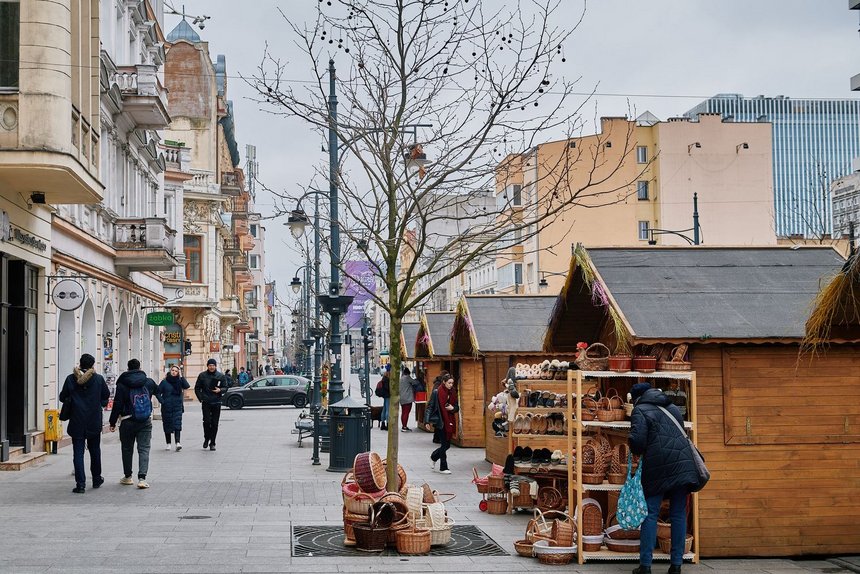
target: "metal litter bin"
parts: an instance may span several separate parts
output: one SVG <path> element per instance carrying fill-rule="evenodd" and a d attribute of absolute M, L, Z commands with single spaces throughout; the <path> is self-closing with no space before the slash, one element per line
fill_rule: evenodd
<path fill-rule="evenodd" d="M 353 466 L 354 459 L 357 454 L 369 451 L 368 431 L 369 427 L 367 412 L 369 407 L 363 402 L 348 395 L 343 400 L 329 406 L 329 412 L 330 462 L 327 470 L 331 472 L 348 472 Z"/>

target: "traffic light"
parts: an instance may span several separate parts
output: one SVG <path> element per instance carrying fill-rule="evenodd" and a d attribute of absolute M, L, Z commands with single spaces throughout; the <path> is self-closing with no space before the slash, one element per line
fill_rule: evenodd
<path fill-rule="evenodd" d="M 191 340 L 187 338 L 184 342 L 184 353 L 187 357 L 188 356 L 192 354 L 192 347 Z"/>
<path fill-rule="evenodd" d="M 373 331 L 371 326 L 362 326 L 362 339 L 364 346 L 365 351 L 371 350 L 374 348 L 373 341 Z"/>

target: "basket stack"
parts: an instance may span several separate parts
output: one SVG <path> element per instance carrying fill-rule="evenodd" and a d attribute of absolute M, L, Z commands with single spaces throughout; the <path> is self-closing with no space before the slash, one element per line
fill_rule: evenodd
<path fill-rule="evenodd" d="M 429 530 L 431 535 L 431 546 L 442 546 L 447 544 L 451 541 L 452 529 L 455 521 L 447 516 L 444 503 L 440 502 L 433 502 L 435 503 L 422 504 L 422 517 L 416 520 L 416 526 Z"/>
<path fill-rule="evenodd" d="M 369 543 L 373 551 L 377 551 L 374 537 L 382 535 L 377 531 L 382 530 L 383 524 L 377 524 L 369 530 L 366 525 L 372 525 L 372 520 L 375 516 L 373 508 L 379 509 L 381 503 L 388 503 L 382 517 L 386 533 L 386 543 L 396 544 L 396 532 L 409 528 L 414 520 L 410 515 L 410 510 L 406 500 L 406 494 L 408 490 L 407 477 L 402 467 L 398 465 L 397 489 L 388 493 L 385 463 L 376 452 L 359 453 L 355 458 L 353 469 L 345 474 L 342 480 L 344 534 L 344 546 L 360 546 L 356 534 L 356 526 L 363 525 L 362 534 L 365 547 Z M 389 512 L 393 513 L 390 520 L 386 520 Z"/>
<path fill-rule="evenodd" d="M 529 522 L 526 529 L 525 539 L 516 541 L 514 545 L 515 549 L 520 556 L 529 557 L 537 557 L 542 564 L 567 564 L 576 556 L 575 535 L 575 521 L 566 513 L 559 511 L 551 511 L 543 512 L 539 509 L 535 509 L 534 516 Z"/>

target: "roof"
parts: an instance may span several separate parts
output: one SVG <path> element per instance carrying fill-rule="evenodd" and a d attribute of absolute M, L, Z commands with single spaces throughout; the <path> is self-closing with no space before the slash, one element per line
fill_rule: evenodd
<path fill-rule="evenodd" d="M 595 275 L 595 284 L 600 281 L 606 292 L 605 299 L 618 313 L 634 340 L 687 340 L 802 339 L 814 299 L 824 285 L 841 269 L 845 261 L 833 248 L 812 247 L 722 248 L 700 247 L 681 248 L 593 248 L 586 251 Z M 572 292 L 579 291 L 568 277 L 568 284 L 560 296 L 570 305 L 573 300 L 599 308 L 598 295 L 585 298 Z M 576 308 L 562 309 L 565 305 L 559 305 L 559 311 L 573 321 L 579 313 Z"/>
<path fill-rule="evenodd" d="M 416 322 L 412 323 L 407 323 L 405 322 L 401 324 L 406 353 L 406 359 L 414 359 L 415 355 L 415 345 L 417 338 L 419 327 L 419 323 Z"/>
<path fill-rule="evenodd" d="M 544 339 L 556 299 L 553 295 L 466 295 L 464 299 L 475 338 L 477 349 L 465 350 L 472 343 L 459 340 L 459 335 L 466 333 L 455 329 L 454 349 L 467 354 L 501 352 L 520 353 L 541 352 Z"/>
<path fill-rule="evenodd" d="M 439 355 L 446 356 L 450 355 L 450 336 L 455 314 L 452 312 L 429 312 L 422 315 L 426 321 L 429 334 L 429 341 L 433 352 L 433 356 Z"/>
<path fill-rule="evenodd" d="M 196 33 L 188 22 L 183 18 L 171 32 L 167 36 L 167 41 L 173 43 L 179 40 L 185 40 L 194 43 L 199 43 L 201 40 L 200 36 Z"/>

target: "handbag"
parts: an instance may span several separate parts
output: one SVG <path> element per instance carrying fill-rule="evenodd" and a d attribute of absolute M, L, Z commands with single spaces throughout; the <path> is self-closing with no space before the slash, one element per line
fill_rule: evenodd
<path fill-rule="evenodd" d="M 71 399 L 66 401 L 62 402 L 62 406 L 59 415 L 59 421 L 69 421 L 71 414 Z"/>
<path fill-rule="evenodd" d="M 692 441 L 677 420 L 668 410 L 663 407 L 658 407 L 676 426 L 683 435 L 687 439 L 692 452 L 692 456 L 696 469 L 698 479 L 698 483 L 693 487 L 692 492 L 697 492 L 703 489 L 709 480 L 711 475 L 705 464 L 704 458 L 699 450 Z"/>
<path fill-rule="evenodd" d="M 620 492 L 617 505 L 616 518 L 619 526 L 625 530 L 631 530 L 639 528 L 649 513 L 641 481 L 642 462 L 641 458 L 635 474 L 632 474 L 632 453 L 628 453 L 627 470 L 627 476 Z"/>

